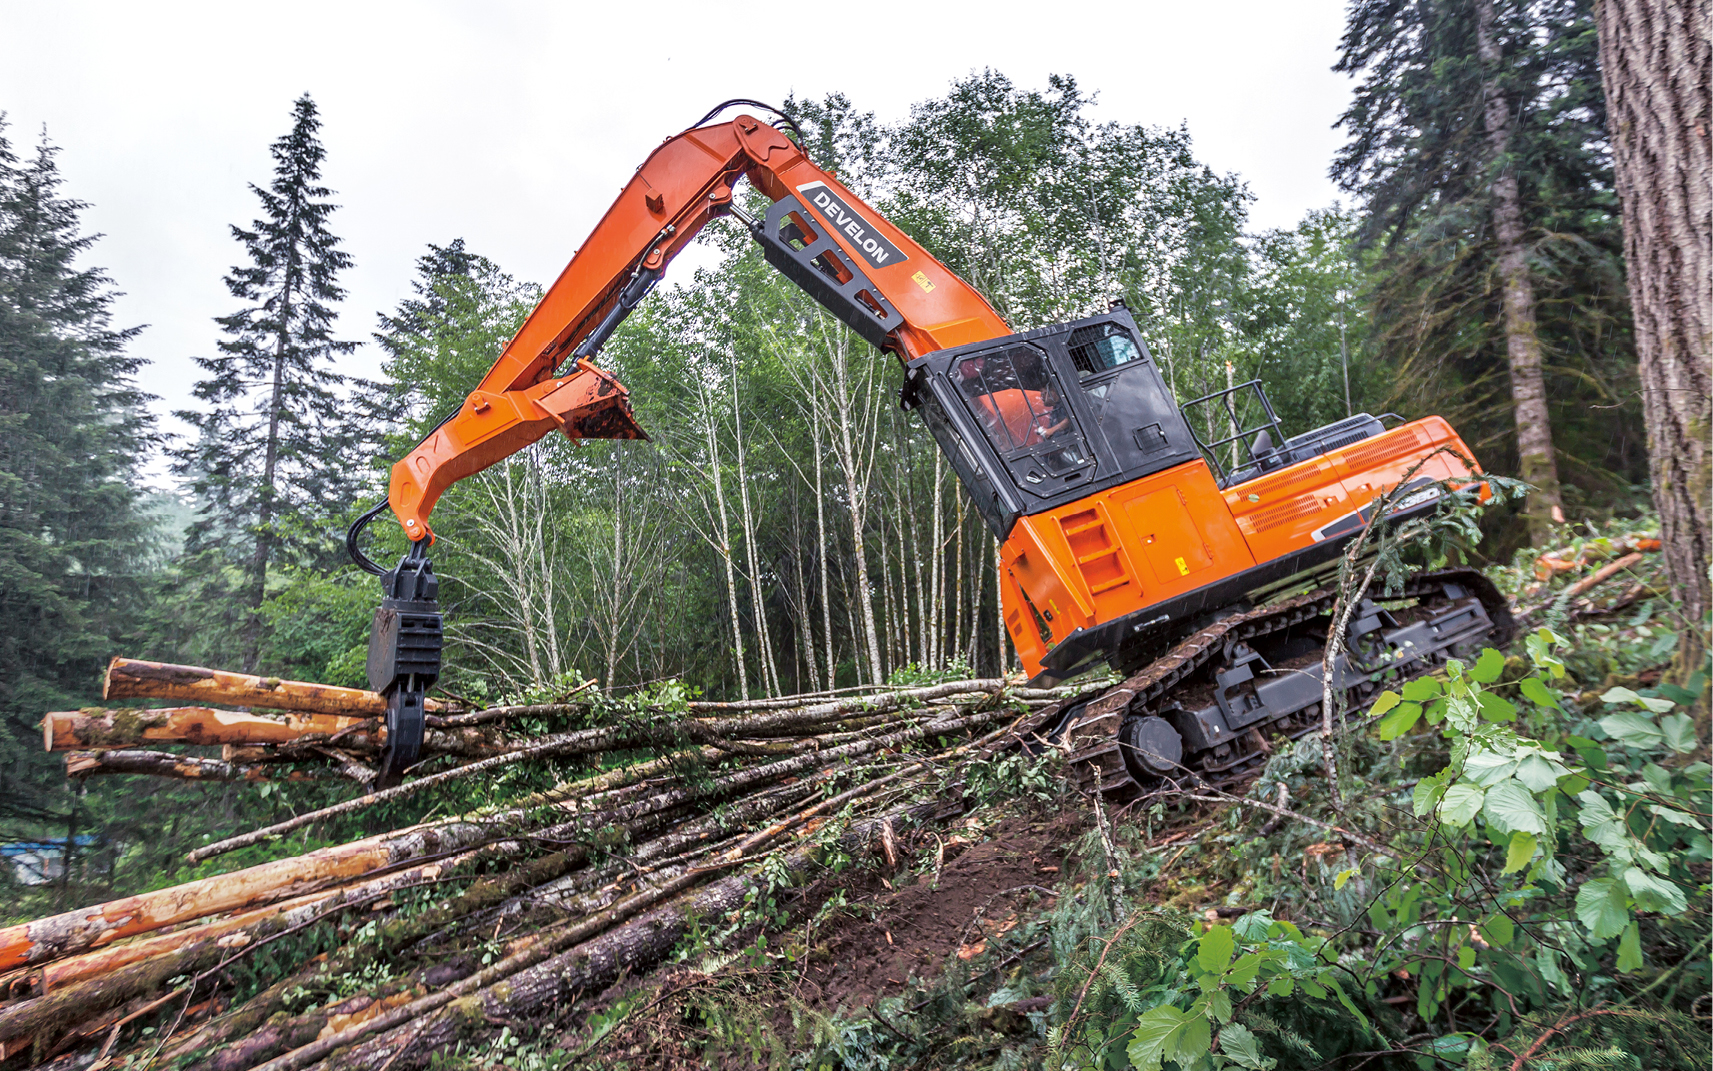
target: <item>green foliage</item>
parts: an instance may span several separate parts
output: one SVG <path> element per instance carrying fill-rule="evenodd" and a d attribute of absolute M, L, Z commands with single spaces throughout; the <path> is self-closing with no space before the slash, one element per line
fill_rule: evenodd
<path fill-rule="evenodd" d="M 331 574 L 299 567 L 287 567 L 260 610 L 269 626 L 264 654 L 266 663 L 277 675 L 350 687 L 367 687 L 366 665 L 368 632 L 375 604 L 374 584 L 367 576 L 350 571 Z"/>
<path fill-rule="evenodd" d="M 1360 0 L 1350 6 L 1337 69 L 1358 80 L 1353 101 L 1339 122 L 1350 138 L 1332 166 L 1343 189 L 1361 199 L 1371 360 L 1396 372 L 1387 406 L 1409 417 L 1436 413 L 1449 419 L 1492 472 L 1518 472 L 1490 190 L 1496 167 L 1511 171 L 1518 179 L 1535 301 L 1534 322 L 1546 357 L 1547 398 L 1568 509 L 1590 517 L 1635 509 L 1646 474 L 1630 319 L 1591 0 L 1494 1 L 1500 62 L 1488 71 L 1477 58 L 1474 5 L 1463 0 Z M 1489 160 L 1483 116 L 1486 79 L 1496 78 L 1510 105 L 1511 152 L 1498 166 Z"/>
<path fill-rule="evenodd" d="M 478 384 L 542 295 L 539 285 L 519 281 L 486 258 L 468 250 L 460 237 L 444 246 L 429 244 L 429 252 L 417 260 L 417 276 L 410 283 L 414 296 L 403 300 L 393 314 L 379 314 L 380 329 L 373 337 L 388 355 L 382 365 L 400 433 L 390 443 L 392 453 L 400 453 L 426 434 Z"/>
<path fill-rule="evenodd" d="M 1040 756 L 1032 757 L 1020 752 L 1000 753 L 988 758 L 978 758 L 962 766 L 959 771 L 966 783 L 966 790 L 985 805 L 1007 798 L 1031 798 L 1042 803 L 1056 798 L 1063 792 L 1065 781 L 1061 752 L 1056 749 L 1048 749 Z"/>
<path fill-rule="evenodd" d="M 1348 995 L 1327 939 L 1305 935 L 1297 926 L 1257 911 L 1243 916 L 1231 926 L 1215 925 L 1201 931 L 1185 917 L 1146 909 L 1131 917 L 1108 937 L 1090 936 L 1082 953 L 1062 969 L 1055 984 L 1055 1022 L 1048 1034 L 1049 1067 L 1127 1068 L 1156 1071 L 1167 1061 L 1180 1068 L 1242 1068 L 1269 1071 L 1284 1058 L 1323 1060 L 1343 1053 L 1318 1049 L 1298 1031 L 1280 1024 L 1302 1018 L 1342 1024 L 1351 1035 L 1346 1041 L 1378 1041 L 1367 1016 Z"/>

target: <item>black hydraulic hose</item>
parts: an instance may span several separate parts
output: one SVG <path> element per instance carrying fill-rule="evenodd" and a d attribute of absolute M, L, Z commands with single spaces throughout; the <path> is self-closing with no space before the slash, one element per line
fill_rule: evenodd
<path fill-rule="evenodd" d="M 358 567 L 371 574 L 378 576 L 384 575 L 386 570 L 367 556 L 359 547 L 358 541 L 364 529 L 389 506 L 389 498 L 383 497 L 378 503 L 355 520 L 347 531 L 345 543 L 348 554 Z"/>
<path fill-rule="evenodd" d="M 376 505 L 357 519 L 348 529 L 346 536 L 346 548 L 350 557 L 357 566 L 374 575 L 384 575 L 386 570 L 365 555 L 358 546 L 358 540 L 361 534 L 374 519 L 389 506 L 389 498 L 383 497 Z M 437 421 L 433 428 L 419 439 L 412 449 L 414 450 L 455 417 L 462 407 L 461 401 Z"/>
<path fill-rule="evenodd" d="M 702 126 L 725 109 L 732 106 L 743 105 L 758 107 L 776 115 L 790 131 L 800 145 L 806 143 L 803 135 L 794 118 L 780 108 L 755 100 L 743 98 L 735 98 L 720 103 L 695 123 L 691 125 L 690 129 Z"/>

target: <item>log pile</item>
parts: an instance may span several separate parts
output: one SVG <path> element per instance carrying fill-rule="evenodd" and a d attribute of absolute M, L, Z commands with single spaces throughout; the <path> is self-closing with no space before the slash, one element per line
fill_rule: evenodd
<path fill-rule="evenodd" d="M 745 898 L 817 872 L 832 854 L 882 851 L 904 830 L 962 813 L 959 766 L 1010 746 L 1064 696 L 992 678 L 919 687 L 729 703 L 692 703 L 547 736 L 514 737 L 499 728 L 524 708 L 478 711 L 443 705 L 432 715 L 439 751 L 462 764 L 199 849 L 189 861 L 210 860 L 344 813 L 543 756 L 592 759 L 587 771 L 530 796 L 0 930 L 0 1066 L 112 1067 L 134 1062 L 222 1069 L 414 1068 L 478 1025 L 570 1013 L 578 1000 L 662 960 L 699 919 L 736 919 L 734 940 L 743 940 Z M 271 716 L 197 706 L 126 712 L 98 710 L 51 714 L 42 724 L 47 747 L 69 749 L 68 771 L 246 778 L 284 767 L 280 754 L 357 755 L 381 742 L 370 692 L 116 661 L 106 697 L 262 706 L 292 713 Z M 233 972 L 263 948 L 294 966 L 262 992 L 238 1001 Z M 219 759 L 138 748 L 168 743 L 223 747 Z M 330 978 L 370 978 L 363 991 L 320 998 Z M 621 750 L 640 757 L 629 766 L 601 770 L 600 758 Z"/>

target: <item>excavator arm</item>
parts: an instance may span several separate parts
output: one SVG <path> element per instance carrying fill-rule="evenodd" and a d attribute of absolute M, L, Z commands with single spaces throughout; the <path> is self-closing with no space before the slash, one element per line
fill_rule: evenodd
<path fill-rule="evenodd" d="M 453 483 L 511 455 L 556 429 L 575 438 L 643 438 L 621 384 L 591 364 L 591 358 L 661 277 L 669 263 L 713 218 L 730 214 L 744 219 L 770 262 L 875 345 L 908 359 L 933 350 L 1011 333 L 982 296 L 813 162 L 781 131 L 747 114 L 727 122 L 692 128 L 662 143 L 639 168 L 493 366 L 456 413 L 392 468 L 388 502 L 412 542 L 432 537 L 428 518 L 438 498 Z M 774 203 L 763 219 L 750 219 L 734 205 L 734 185 L 744 177 Z"/>
<path fill-rule="evenodd" d="M 723 123 L 703 125 L 737 100 L 717 107 L 701 123 L 663 142 L 642 164 L 480 383 L 451 415 L 391 469 L 388 503 L 412 545 L 395 570 L 383 572 L 357 550 L 357 535 L 380 507 L 354 525 L 347 543 L 358 563 L 382 576 L 383 599 L 371 629 L 368 672 L 371 687 L 388 698 L 387 741 L 375 784 L 394 785 L 420 755 L 426 692 L 439 675 L 442 632 L 436 579 L 426 553 L 433 537 L 428 516 L 450 485 L 520 451 L 556 429 L 571 438 L 643 439 L 622 384 L 591 362 L 603 344 L 662 276 L 670 261 L 714 218 L 730 214 L 746 224 L 768 261 L 871 343 L 905 361 L 935 350 L 1007 335 L 1011 329 L 981 295 L 812 161 L 783 132 L 745 113 Z M 772 202 L 762 218 L 751 218 L 734 203 L 734 186 L 744 177 Z"/>

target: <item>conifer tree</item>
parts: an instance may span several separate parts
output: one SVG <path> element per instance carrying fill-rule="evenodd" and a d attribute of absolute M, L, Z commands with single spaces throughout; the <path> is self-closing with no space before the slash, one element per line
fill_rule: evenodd
<path fill-rule="evenodd" d="M 200 514 L 187 539 L 188 553 L 212 553 L 240 574 L 239 604 L 250 612 L 242 623 L 243 662 L 252 669 L 259 651 L 261 620 L 254 612 L 265 599 L 269 567 L 285 553 L 310 554 L 331 545 L 329 521 L 353 500 L 365 468 L 350 463 L 373 433 L 362 398 L 348 400 L 338 388 L 351 380 L 335 367 L 357 344 L 333 338 L 334 305 L 345 296 L 336 279 L 353 262 L 328 227 L 332 191 L 320 183 L 325 150 L 316 134 L 321 126 L 314 101 L 306 94 L 294 102 L 292 130 L 271 146 L 275 174 L 266 189 L 252 184 L 263 213 L 249 228 L 230 228 L 248 258 L 224 279 L 229 290 L 245 307 L 216 320 L 224 334 L 216 356 L 195 358 L 208 375 L 197 383 L 194 395 L 209 408 L 179 413 L 196 431 L 194 439 L 176 451 L 174 471 L 188 480 L 199 500 Z"/>
<path fill-rule="evenodd" d="M 64 196 L 54 147 L 44 139 L 29 162 L 20 162 L 5 137 L 4 116 L 0 114 L 0 710 L 7 731 L 0 733 L 0 817 L 46 817 L 51 797 L 30 788 L 30 782 L 60 784 L 57 764 L 39 780 L 28 773 L 30 763 L 45 768 L 35 724 L 41 713 L 98 696 L 97 672 L 135 607 L 135 565 L 143 555 L 147 527 L 133 486 L 140 457 L 150 443 L 150 424 L 134 379 L 141 362 L 125 350 L 138 328 L 116 329 L 111 325 L 112 283 L 103 270 L 77 264 L 98 238 L 79 231 L 85 203 Z"/>
<path fill-rule="evenodd" d="M 1364 204 L 1364 244 L 1383 249 L 1373 299 L 1379 355 L 1403 373 L 1399 395 L 1467 403 L 1443 414 L 1459 422 L 1471 442 L 1509 439 L 1516 449 L 1514 470 L 1538 489 L 1525 505 L 1533 541 L 1549 540 L 1564 503 L 1559 461 L 1569 451 L 1576 480 L 1624 484 L 1640 455 L 1624 445 L 1625 353 L 1630 318 L 1623 296 L 1616 213 L 1589 0 L 1359 0 L 1351 5 L 1337 69 L 1360 79 L 1353 103 L 1340 120 L 1350 139 L 1333 164 L 1332 175 Z M 1488 426 L 1507 394 L 1512 427 Z M 1608 425 L 1589 425 L 1589 412 L 1605 413 Z"/>
<path fill-rule="evenodd" d="M 541 287 L 515 279 L 487 258 L 467 250 L 461 237 L 444 246 L 429 244 L 429 252 L 417 259 L 418 274 L 410 283 L 413 295 L 402 300 L 394 314 L 378 313 L 379 329 L 372 336 L 384 353 L 382 368 L 393 409 L 391 425 L 414 440 L 427 432 L 479 382 L 541 297 Z"/>

